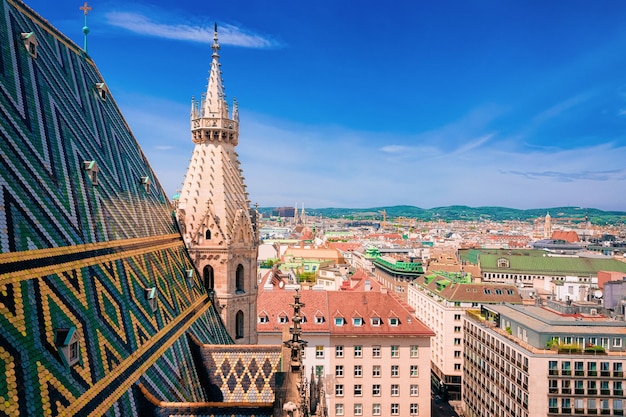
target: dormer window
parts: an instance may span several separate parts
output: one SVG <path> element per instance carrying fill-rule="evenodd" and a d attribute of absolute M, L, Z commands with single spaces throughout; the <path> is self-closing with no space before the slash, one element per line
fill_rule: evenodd
<path fill-rule="evenodd" d="M 359 327 L 363 325 L 363 319 L 360 317 L 354 317 L 353 316 L 352 321 L 353 326 Z"/>
<path fill-rule="evenodd" d="M 497 267 L 500 268 L 510 268 L 510 263 L 509 259 L 505 258 L 501 258 L 497 259 Z"/>
<path fill-rule="evenodd" d="M 145 297 L 148 302 L 149 305 L 152 310 L 152 312 L 155 312 L 157 308 L 157 291 L 156 287 L 148 287 L 150 288 L 145 288 Z"/>
<path fill-rule="evenodd" d="M 108 89 L 105 83 L 96 83 L 96 91 L 98 95 L 98 96 L 102 101 L 106 101 L 108 94 Z"/>
<path fill-rule="evenodd" d="M 84 161 L 84 168 L 87 174 L 92 185 L 98 185 L 98 178 L 99 168 L 96 162 L 97 161 L 92 160 L 90 161 Z"/>
<path fill-rule="evenodd" d="M 76 328 L 73 326 L 68 328 L 61 328 L 55 329 L 55 335 L 54 340 L 60 356 L 66 367 L 68 368 L 78 363 L 81 363 L 80 347 L 78 335 Z"/>
<path fill-rule="evenodd" d="M 381 325 L 381 318 L 379 317 L 372 317 L 371 320 L 371 325 L 376 327 Z"/>
<path fill-rule="evenodd" d="M 141 183 L 145 189 L 146 193 L 150 194 L 150 187 L 151 181 L 149 177 L 147 176 L 143 176 L 145 177 L 141 177 Z"/>
<path fill-rule="evenodd" d="M 344 318 L 342 317 L 335 317 L 334 320 L 335 326 L 343 326 L 344 324 Z"/>
<path fill-rule="evenodd" d="M 27 51 L 32 58 L 37 58 L 37 54 L 38 42 L 36 36 L 34 32 L 26 32 L 21 34 L 21 38 Z"/>
<path fill-rule="evenodd" d="M 389 325 L 392 326 L 398 326 L 399 322 L 399 319 L 396 317 L 390 317 L 389 320 Z"/>
<path fill-rule="evenodd" d="M 316 316 L 315 319 L 315 324 L 323 324 L 324 322 L 325 321 L 323 316 Z"/>
<path fill-rule="evenodd" d="M 288 316 L 284 313 L 283 313 L 278 316 L 278 323 L 283 324 L 289 323 L 288 322 Z"/>
<path fill-rule="evenodd" d="M 268 318 L 267 314 L 260 314 L 258 317 L 258 323 L 267 323 L 269 322 L 269 318 Z"/>

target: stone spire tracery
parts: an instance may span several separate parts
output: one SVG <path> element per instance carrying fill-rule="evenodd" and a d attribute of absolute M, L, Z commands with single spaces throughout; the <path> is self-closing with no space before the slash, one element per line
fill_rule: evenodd
<path fill-rule="evenodd" d="M 256 343 L 256 262 L 259 238 L 254 211 L 251 207 L 235 147 L 238 143 L 239 125 L 237 103 L 233 104 L 233 114 L 229 116 L 229 107 L 225 97 L 218 52 L 220 48 L 216 24 L 207 89 L 198 102 L 192 98 L 190 115 L 191 129 L 191 138 L 195 146 L 179 198 L 177 214 L 181 232 L 197 268 L 203 276 L 207 291 L 216 295 L 216 301 L 221 307 L 222 317 L 235 342 Z"/>

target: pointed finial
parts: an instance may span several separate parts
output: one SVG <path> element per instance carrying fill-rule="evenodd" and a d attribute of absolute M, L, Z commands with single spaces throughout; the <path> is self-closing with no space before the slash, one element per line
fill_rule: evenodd
<path fill-rule="evenodd" d="M 92 10 L 92 7 L 88 5 L 89 4 L 85 1 L 84 5 L 79 8 L 84 12 L 84 26 L 82 30 L 84 34 L 84 48 L 83 48 L 86 54 L 88 52 L 88 48 L 87 37 L 89 33 L 89 29 L 87 25 L 87 17 L 88 13 Z"/>
<path fill-rule="evenodd" d="M 212 58 L 217 58 L 219 57 L 218 52 L 220 48 L 218 41 L 217 23 L 214 23 L 214 42 L 212 46 L 213 52 Z"/>

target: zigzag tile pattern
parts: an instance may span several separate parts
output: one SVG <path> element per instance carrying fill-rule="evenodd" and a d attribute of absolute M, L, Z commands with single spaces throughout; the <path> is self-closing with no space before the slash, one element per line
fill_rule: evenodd
<path fill-rule="evenodd" d="M 196 273 L 190 277 L 188 271 L 194 269 L 172 217 L 172 207 L 111 95 L 103 98 L 97 86 L 104 81 L 92 60 L 77 46 L 19 0 L 0 0 L 0 416 L 51 415 L 138 415 L 141 402 L 135 387 L 139 382 L 165 401 L 184 402 L 207 401 L 190 349 L 189 333 L 204 343 L 233 344 Z M 76 328 L 80 363 L 69 366 L 64 362 L 54 330 Z M 96 186 L 85 167 L 85 161 L 95 161 L 99 170 Z M 36 53 L 27 49 L 22 33 L 32 33 L 37 41 Z M 146 296 L 146 288 L 156 288 L 156 306 Z"/>

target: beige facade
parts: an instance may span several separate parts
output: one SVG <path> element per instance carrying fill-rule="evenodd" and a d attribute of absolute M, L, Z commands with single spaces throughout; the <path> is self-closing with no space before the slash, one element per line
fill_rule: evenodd
<path fill-rule="evenodd" d="M 303 363 L 307 376 L 313 373 L 323 377 L 329 416 L 430 416 L 430 339 L 433 334 L 431 330 L 413 316 L 413 312 L 394 295 L 384 289 L 381 291 L 325 291 L 305 290 L 300 292 L 300 299 L 304 304 L 303 308 L 302 339 L 308 343 L 304 349 Z M 278 344 L 284 338 L 283 329 L 290 325 L 289 303 L 293 300 L 294 292 L 276 282 L 272 285 L 263 285 L 259 294 L 259 317 L 257 325 L 260 344 Z"/>
<path fill-rule="evenodd" d="M 476 312 L 465 316 L 463 325 L 465 337 L 464 350 L 463 401 L 466 415 L 472 417 L 510 417 L 623 415 L 626 404 L 624 370 L 626 359 L 622 350 L 626 334 L 624 326 L 607 320 L 605 326 L 596 320 L 594 325 L 584 320 L 568 320 L 561 315 L 553 314 L 543 308 L 526 306 L 513 309 L 505 305 L 489 307 L 488 312 Z M 601 343 L 603 337 L 607 339 L 607 348 L 589 353 L 575 343 L 578 339 L 584 347 Z M 562 348 L 548 349 L 544 346 L 537 346 L 542 335 L 554 339 Z"/>

